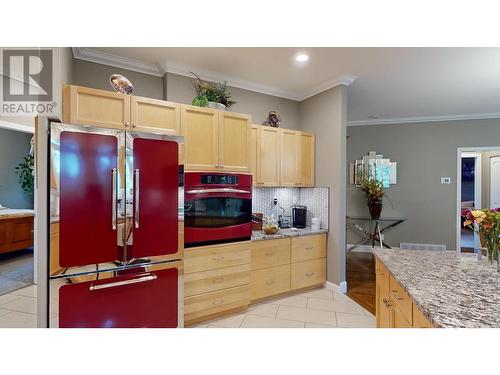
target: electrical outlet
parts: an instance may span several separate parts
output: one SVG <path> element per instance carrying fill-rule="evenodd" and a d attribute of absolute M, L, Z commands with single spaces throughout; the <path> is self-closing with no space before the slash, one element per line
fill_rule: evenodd
<path fill-rule="evenodd" d="M 441 177 L 441 184 L 451 184 L 451 177 Z"/>

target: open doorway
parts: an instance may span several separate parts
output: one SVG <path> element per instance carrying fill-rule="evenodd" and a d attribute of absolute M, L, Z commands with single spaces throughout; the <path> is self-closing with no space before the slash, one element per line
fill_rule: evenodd
<path fill-rule="evenodd" d="M 457 250 L 461 252 L 478 252 L 481 247 L 479 236 L 473 230 L 463 227 L 463 219 L 460 212 L 465 209 L 476 209 L 500 207 L 500 146 L 498 147 L 488 147 L 466 148 L 458 149 L 457 156 Z"/>
<path fill-rule="evenodd" d="M 16 311 L 14 302 L 19 299 L 12 294 L 28 288 L 34 284 L 34 252 L 33 248 L 34 228 L 34 159 L 33 134 L 25 131 L 16 130 L 16 126 L 5 126 L 4 122 L 0 120 L 0 311 Z"/>

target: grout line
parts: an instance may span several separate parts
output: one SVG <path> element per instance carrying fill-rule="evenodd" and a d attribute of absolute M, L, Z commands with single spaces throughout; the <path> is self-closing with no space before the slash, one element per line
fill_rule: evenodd
<path fill-rule="evenodd" d="M 237 327 L 240 328 L 241 328 L 245 320 L 246 320 L 247 314 L 245 314 L 244 317 L 241 322 L 239 326 Z"/>

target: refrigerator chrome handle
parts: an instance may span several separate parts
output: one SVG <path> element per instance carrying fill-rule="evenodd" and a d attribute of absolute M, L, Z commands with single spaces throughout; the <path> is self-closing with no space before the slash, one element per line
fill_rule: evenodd
<path fill-rule="evenodd" d="M 244 193 L 249 194 L 250 192 L 245 190 L 230 188 L 214 188 L 212 189 L 199 189 L 189 190 L 185 193 L 192 194 L 213 193 Z"/>
<path fill-rule="evenodd" d="M 117 169 L 113 167 L 112 172 L 112 229 L 115 230 L 117 229 Z"/>
<path fill-rule="evenodd" d="M 158 276 L 154 275 L 147 275 L 149 276 L 144 276 L 134 279 L 127 280 L 109 283 L 106 284 L 92 285 L 89 288 L 90 292 L 91 291 L 109 288 L 127 285 L 139 283 L 156 280 Z"/>
<path fill-rule="evenodd" d="M 139 173 L 140 173 L 139 169 L 135 169 L 134 173 L 135 183 L 135 188 L 134 186 L 135 192 L 134 200 L 135 210 L 134 216 L 135 218 L 135 228 L 139 228 L 139 205 L 140 187 L 139 182 L 140 184 Z"/>

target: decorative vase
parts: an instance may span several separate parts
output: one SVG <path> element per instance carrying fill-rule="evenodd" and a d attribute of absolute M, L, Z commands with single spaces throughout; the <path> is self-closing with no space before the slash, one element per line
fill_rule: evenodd
<path fill-rule="evenodd" d="M 370 214 L 372 219 L 376 220 L 380 218 L 381 213 L 383 206 L 383 201 L 381 200 L 370 200 L 367 202 Z"/>
<path fill-rule="evenodd" d="M 227 110 L 227 108 L 224 104 L 210 101 L 208 101 L 208 108 L 210 108 L 220 110 Z"/>

